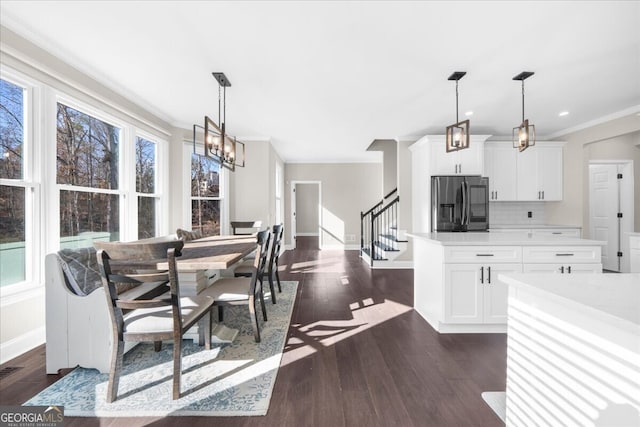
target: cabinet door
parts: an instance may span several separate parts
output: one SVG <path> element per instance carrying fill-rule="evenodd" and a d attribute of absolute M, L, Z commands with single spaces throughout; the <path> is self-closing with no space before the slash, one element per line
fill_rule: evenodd
<path fill-rule="evenodd" d="M 500 145 L 496 144 L 486 145 L 484 162 L 485 164 L 485 176 L 489 176 L 490 192 L 490 201 L 513 201 L 517 200 L 516 176 L 517 172 L 516 165 L 517 157 L 516 159 L 517 149 L 512 148 L 511 144 L 501 143 Z"/>
<path fill-rule="evenodd" d="M 430 175 L 453 175 L 457 174 L 458 154 L 457 152 L 446 152 L 446 145 L 444 141 L 435 141 L 430 143 L 429 150 L 430 148 Z"/>
<path fill-rule="evenodd" d="M 583 263 L 585 264 L 576 263 L 572 264 L 568 263 L 542 263 L 540 264 L 524 264 L 523 271 L 525 273 L 545 273 L 568 274 L 598 273 L 602 273 L 602 264 L 596 263 Z"/>
<path fill-rule="evenodd" d="M 457 162 L 458 164 L 458 173 L 464 175 L 482 175 L 484 162 L 484 143 L 480 142 L 471 142 L 469 148 L 457 152 L 458 156 Z"/>
<path fill-rule="evenodd" d="M 507 309 L 508 287 L 506 284 L 498 280 L 498 274 L 503 274 L 522 273 L 522 268 L 521 264 L 492 264 L 485 268 L 485 271 L 483 287 L 484 323 L 507 323 Z"/>
<path fill-rule="evenodd" d="M 536 236 L 559 237 L 570 237 L 581 238 L 581 229 L 577 228 L 573 228 L 571 229 L 533 229 L 533 235 Z"/>
<path fill-rule="evenodd" d="M 534 201 L 541 200 L 541 191 L 538 185 L 538 164 L 537 147 L 534 146 L 525 150 L 525 151 L 517 153 L 517 200 L 522 201 Z"/>
<path fill-rule="evenodd" d="M 444 319 L 445 323 L 483 323 L 482 285 L 481 280 L 481 264 L 445 264 L 444 299 Z"/>
<path fill-rule="evenodd" d="M 563 270 L 564 265 L 560 263 L 542 263 L 538 264 L 523 264 L 523 273 L 554 273 L 561 274 Z"/>
<path fill-rule="evenodd" d="M 537 147 L 538 179 L 539 190 L 543 192 L 541 197 L 545 201 L 558 201 L 563 199 L 563 148 L 555 146 L 547 147 Z"/>
<path fill-rule="evenodd" d="M 565 268 L 565 274 L 581 274 L 586 273 L 590 274 L 597 273 L 601 273 L 603 272 L 602 268 L 602 264 L 571 264 Z"/>

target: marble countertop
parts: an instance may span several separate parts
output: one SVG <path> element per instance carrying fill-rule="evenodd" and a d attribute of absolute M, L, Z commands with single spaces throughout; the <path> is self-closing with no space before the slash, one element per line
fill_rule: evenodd
<path fill-rule="evenodd" d="M 564 303 L 578 304 L 617 321 L 622 321 L 635 328 L 640 327 L 640 273 L 622 274 L 615 273 L 605 274 L 577 274 L 573 275 L 547 274 L 500 274 L 497 279 L 511 286 L 537 292 L 541 292 L 562 299 Z"/>
<path fill-rule="evenodd" d="M 483 232 L 451 232 L 417 233 L 407 233 L 407 236 L 417 239 L 423 239 L 435 244 L 446 245 L 481 245 L 486 246 L 497 245 L 506 246 L 508 245 L 519 246 L 604 246 L 606 242 L 573 237 L 559 236 L 532 236 L 530 233 L 524 232 L 497 233 Z"/>

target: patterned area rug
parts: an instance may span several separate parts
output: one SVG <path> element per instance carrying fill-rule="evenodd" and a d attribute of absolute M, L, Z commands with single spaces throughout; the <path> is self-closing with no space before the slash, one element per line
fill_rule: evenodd
<path fill-rule="evenodd" d="M 506 416 L 506 393 L 502 391 L 488 392 L 482 392 L 481 396 L 486 403 L 503 422 L 505 422 Z"/>
<path fill-rule="evenodd" d="M 93 369 L 77 368 L 24 404 L 27 405 L 63 405 L 65 416 L 110 417 L 161 416 L 229 416 L 266 415 L 287 335 L 298 282 L 284 281 L 275 306 L 266 298 L 268 322 L 261 322 L 261 343 L 255 343 L 247 307 L 230 307 L 225 309 L 225 322 L 229 327 L 239 329 L 238 336 L 231 345 L 212 345 L 212 350 L 208 351 L 189 340 L 184 341 L 183 352 L 182 397 L 177 400 L 171 400 L 172 380 L 172 344 L 164 343 L 160 352 L 154 352 L 152 344 L 140 344 L 125 355 L 123 373 L 120 380 L 117 400 L 110 404 L 105 401 L 108 376 Z"/>

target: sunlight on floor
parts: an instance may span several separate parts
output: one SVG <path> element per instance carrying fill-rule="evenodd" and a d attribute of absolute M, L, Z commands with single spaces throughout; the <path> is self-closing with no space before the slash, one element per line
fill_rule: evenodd
<path fill-rule="evenodd" d="M 281 367 L 313 354 L 322 347 L 327 347 L 387 321 L 412 310 L 412 307 L 389 300 L 384 301 L 376 304 L 373 299 L 369 298 L 356 302 L 350 305 L 353 318 L 348 320 L 323 320 L 304 325 L 292 324 L 291 328 L 299 330 L 298 336 L 289 338 L 285 346 L 285 351 L 281 365 Z"/>
<path fill-rule="evenodd" d="M 344 259 L 341 257 L 335 256 L 337 257 L 324 258 L 312 261 L 298 262 L 291 264 L 289 272 L 294 273 L 344 273 L 345 271 Z"/>

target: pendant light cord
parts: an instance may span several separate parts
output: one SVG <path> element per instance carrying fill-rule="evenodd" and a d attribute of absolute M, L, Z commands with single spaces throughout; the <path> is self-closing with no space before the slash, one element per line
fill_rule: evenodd
<path fill-rule="evenodd" d="M 456 80 L 456 123 L 459 123 L 458 114 L 458 80 Z"/>
<path fill-rule="evenodd" d="M 522 123 L 524 123 L 525 118 L 525 114 L 524 110 L 525 106 L 525 102 L 524 85 L 524 78 L 522 81 Z"/>

